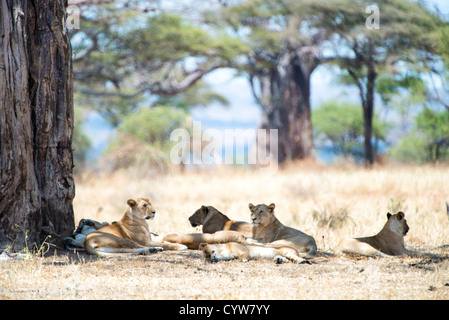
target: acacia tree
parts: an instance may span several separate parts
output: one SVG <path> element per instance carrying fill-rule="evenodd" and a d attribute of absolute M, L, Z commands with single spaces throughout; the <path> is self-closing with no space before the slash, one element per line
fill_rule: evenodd
<path fill-rule="evenodd" d="M 225 26 L 231 27 L 251 48 L 250 52 L 247 56 L 247 61 L 241 68 L 248 76 L 254 98 L 262 110 L 262 122 L 260 126 L 265 129 L 277 129 L 279 138 L 278 145 L 278 159 L 280 163 L 290 160 L 309 158 L 313 156 L 313 146 L 310 99 L 310 81 L 312 73 L 320 63 L 320 54 L 319 45 L 328 35 L 320 30 L 309 30 L 307 26 L 309 14 L 309 3 L 289 0 L 249 0 L 224 8 L 219 14 L 207 13 L 208 21 L 215 23 L 223 21 Z"/>
<path fill-rule="evenodd" d="M 367 17 L 365 1 L 336 0 L 332 2 L 317 0 L 311 3 L 313 14 L 311 27 L 329 30 L 334 34 L 328 47 L 334 51 L 334 56 L 330 55 L 323 60 L 337 64 L 346 74 L 353 84 L 357 86 L 363 111 L 365 164 L 370 167 L 374 161 L 374 154 L 372 142 L 373 134 L 373 120 L 375 109 L 376 82 L 379 76 L 384 73 L 391 73 L 393 78 L 406 78 L 411 69 L 414 73 L 429 72 L 433 69 L 429 66 L 439 59 L 435 56 L 440 52 L 441 37 L 437 32 L 439 25 L 445 24 L 420 3 L 403 0 L 386 0 L 379 4 L 379 28 L 368 28 L 365 23 Z"/>
<path fill-rule="evenodd" d="M 74 183 L 72 175 L 73 160 L 71 145 L 72 139 L 73 121 L 71 47 L 64 24 L 67 4 L 65 0 L 20 0 L 14 1 L 0 0 L 0 7 L 0 248 L 14 242 L 16 249 L 32 243 L 40 243 L 50 234 L 53 239 L 69 235 L 74 230 L 74 216 L 72 206 L 74 194 Z"/>
<path fill-rule="evenodd" d="M 111 1 L 104 4 L 81 7 L 81 28 L 72 30 L 72 41 L 75 53 L 74 64 L 75 97 L 79 98 L 80 104 L 88 105 L 107 118 L 114 126 L 118 126 L 123 118 L 130 113 L 137 111 L 143 101 L 148 105 L 156 99 L 160 100 L 180 94 L 196 85 L 193 89 L 198 95 L 206 87 L 200 83 L 203 77 L 216 69 L 231 66 L 235 58 L 245 52 L 246 47 L 242 42 L 219 31 L 212 33 L 178 15 L 160 9 L 156 12 L 131 5 L 134 1 Z"/>

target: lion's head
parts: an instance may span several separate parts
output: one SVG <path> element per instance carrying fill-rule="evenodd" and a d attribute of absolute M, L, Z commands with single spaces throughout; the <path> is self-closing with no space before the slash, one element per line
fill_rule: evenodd
<path fill-rule="evenodd" d="M 387 218 L 388 220 L 384 227 L 384 229 L 386 228 L 396 234 L 401 236 L 405 236 L 409 230 L 409 227 L 405 218 L 405 214 L 400 211 L 396 214 L 392 215 L 391 213 L 387 213 Z"/>
<path fill-rule="evenodd" d="M 202 205 L 199 209 L 195 211 L 195 213 L 191 216 L 189 217 L 189 221 L 192 227 L 196 227 L 204 224 L 205 221 L 209 210 L 207 206 Z"/>
<path fill-rule="evenodd" d="M 250 203 L 249 208 L 251 212 L 251 222 L 255 225 L 269 225 L 274 219 L 274 213 L 275 205 L 276 204 L 272 203 L 268 206 L 264 204 L 254 205 Z"/>
<path fill-rule="evenodd" d="M 202 205 L 193 215 L 189 217 L 189 221 L 192 227 L 197 227 L 203 224 L 203 232 L 207 232 L 204 229 L 206 226 L 206 229 L 211 229 L 210 234 L 218 230 L 221 230 L 225 222 L 230 220 L 228 217 L 212 206 L 206 206 Z"/>
<path fill-rule="evenodd" d="M 199 250 L 203 251 L 204 257 L 206 261 L 211 262 L 218 262 L 220 253 L 218 249 L 217 245 L 213 244 L 201 243 L 199 246 Z"/>
<path fill-rule="evenodd" d="M 138 198 L 137 200 L 131 199 L 128 200 L 127 203 L 130 209 L 130 212 L 133 218 L 140 219 L 153 219 L 155 215 L 156 211 L 153 208 L 151 203 L 148 198 Z"/>

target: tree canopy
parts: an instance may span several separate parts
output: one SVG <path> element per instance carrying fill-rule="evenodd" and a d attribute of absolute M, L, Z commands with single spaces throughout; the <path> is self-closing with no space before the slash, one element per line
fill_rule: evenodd
<path fill-rule="evenodd" d="M 322 108 L 314 109 L 310 102 L 311 75 L 319 65 L 327 64 L 337 68 L 339 82 L 357 87 L 362 114 L 358 122 L 363 120 L 363 145 L 365 164 L 372 165 L 377 150 L 375 143 L 387 136 L 391 127 L 385 128 L 380 138 L 375 123 L 381 108 L 392 109 L 395 98 L 407 94 L 413 105 L 402 110 L 403 114 L 414 112 L 428 101 L 427 107 L 431 109 L 435 103 L 449 109 L 446 96 L 437 90 L 432 90 L 432 77 L 437 77 L 446 86 L 449 51 L 445 38 L 449 33 L 447 18 L 420 1 L 386 0 L 377 4 L 379 26 L 370 26 L 370 12 L 366 1 L 335 0 L 330 2 L 322 0 L 248 0 L 223 2 L 223 7 L 204 10 L 194 7 L 187 15 L 160 10 L 135 10 L 135 6 L 127 6 L 115 1 L 89 7 L 82 16 L 82 28 L 73 32 L 76 101 L 81 105 L 92 106 L 108 118 L 116 127 L 143 107 L 163 105 L 186 109 L 194 105 L 207 105 L 215 101 L 226 104 L 226 98 L 211 92 L 201 79 L 208 73 L 223 67 L 234 68 L 247 78 L 254 98 L 262 110 L 261 129 L 279 129 L 280 161 L 313 156 L 313 111 L 324 121 L 334 119 L 330 114 L 321 116 Z M 352 130 L 348 123 L 346 135 Z M 316 122 L 322 128 L 328 124 Z M 342 116 L 340 123 L 347 121 Z"/>
<path fill-rule="evenodd" d="M 376 82 L 379 75 L 391 73 L 396 77 L 405 77 L 410 70 L 420 73 L 432 72 L 432 65 L 439 61 L 438 53 L 441 49 L 441 40 L 439 27 L 447 24 L 439 19 L 436 14 L 432 13 L 420 2 L 385 0 L 380 5 L 380 24 L 378 29 L 367 28 L 365 24 L 359 23 L 366 20 L 364 1 L 354 1 L 338 0 L 331 3 L 324 1 L 312 1 L 311 5 L 315 18 L 312 25 L 316 28 L 323 28 L 333 32 L 333 36 L 329 42 L 328 48 L 333 52 L 325 59 L 339 66 L 358 89 L 363 112 L 365 127 L 365 160 L 368 166 L 374 162 L 374 153 L 372 149 L 372 137 Z"/>
<path fill-rule="evenodd" d="M 131 8 L 122 7 L 112 4 L 97 6 L 89 6 L 82 18 L 81 28 L 73 31 L 72 38 L 73 49 L 76 54 L 74 58 L 74 69 L 75 91 L 81 104 L 93 106 L 116 126 L 119 122 L 119 118 L 136 111 L 142 99 L 152 99 L 156 97 L 171 96 L 182 93 L 199 81 L 203 76 L 219 68 L 232 66 L 236 58 L 247 50 L 244 44 L 218 30 L 212 33 L 180 16 L 166 12 L 137 12 Z"/>

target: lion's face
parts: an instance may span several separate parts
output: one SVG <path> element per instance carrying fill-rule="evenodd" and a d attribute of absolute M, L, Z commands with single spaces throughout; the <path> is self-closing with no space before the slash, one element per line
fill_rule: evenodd
<path fill-rule="evenodd" d="M 207 207 L 203 205 L 201 208 L 196 211 L 193 215 L 189 217 L 189 221 L 192 227 L 196 227 L 200 225 L 203 225 L 208 213 L 208 209 Z"/>
<path fill-rule="evenodd" d="M 268 206 L 264 204 L 254 205 L 250 203 L 249 208 L 251 212 L 251 220 L 254 226 L 255 225 L 266 225 L 270 224 L 273 219 L 274 215 L 275 204 L 273 203 L 272 203 Z"/>
<path fill-rule="evenodd" d="M 155 216 L 156 211 L 153 208 L 151 203 L 148 198 L 140 198 L 136 200 L 130 199 L 127 202 L 131 210 L 131 213 L 134 218 L 141 219 L 153 219 Z"/>
<path fill-rule="evenodd" d="M 204 254 L 206 261 L 213 262 L 217 262 L 219 261 L 220 253 L 217 246 L 213 244 L 209 244 L 203 243 L 199 245 L 199 250 L 202 250 Z"/>
<path fill-rule="evenodd" d="M 397 233 L 396 234 L 405 236 L 409 230 L 409 227 L 405 218 L 405 214 L 401 211 L 393 215 L 389 213 L 387 213 L 387 218 L 388 220 L 385 227 L 389 228 L 392 232 Z"/>

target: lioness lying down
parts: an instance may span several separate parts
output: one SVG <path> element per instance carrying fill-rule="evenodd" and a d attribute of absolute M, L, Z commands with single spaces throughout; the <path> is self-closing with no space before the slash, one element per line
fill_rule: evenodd
<path fill-rule="evenodd" d="M 198 250 L 201 243 L 216 244 L 226 243 L 230 242 L 247 243 L 246 237 L 239 232 L 235 231 L 218 231 L 212 234 L 206 233 L 196 233 L 186 234 L 170 233 L 162 236 L 162 240 L 166 242 L 176 243 L 184 245 L 189 249 Z"/>
<path fill-rule="evenodd" d="M 192 227 L 202 225 L 203 233 L 195 233 L 185 234 L 171 233 L 160 236 L 163 241 L 182 244 L 186 246 L 190 249 L 197 250 L 202 243 L 213 244 L 218 244 L 232 242 L 243 243 L 247 243 L 247 237 L 251 237 L 253 226 L 249 223 L 241 221 L 235 221 L 231 220 L 225 215 L 213 207 L 204 205 L 193 214 L 193 215 L 189 217 L 189 221 Z"/>
<path fill-rule="evenodd" d="M 251 259 L 273 259 L 277 263 L 281 263 L 289 261 L 292 261 L 296 263 L 307 263 L 308 261 L 300 257 L 296 249 L 289 247 L 282 247 L 278 248 L 256 245 L 252 245 L 230 242 L 231 243 L 217 244 L 210 244 L 202 243 L 198 249 L 202 250 L 207 261 L 212 262 L 217 262 L 223 260 L 227 260 L 238 259 L 245 262 Z"/>
<path fill-rule="evenodd" d="M 378 234 L 368 237 L 363 237 L 345 240 L 338 250 L 341 252 L 350 255 L 358 255 L 378 257 L 387 255 L 392 256 L 399 256 L 403 255 L 410 256 L 420 256 L 427 255 L 434 256 L 434 254 L 411 251 L 405 248 L 404 237 L 410 229 L 405 218 L 405 214 L 401 211 L 393 215 L 387 212 L 387 222 Z"/>
<path fill-rule="evenodd" d="M 151 236 L 146 219 L 152 219 L 156 215 L 148 198 L 140 198 L 136 200 L 131 199 L 127 201 L 128 207 L 124 215 L 121 220 L 99 229 L 87 235 L 84 245 L 87 252 L 91 254 L 101 256 L 120 253 L 130 253 L 139 254 L 150 253 L 165 250 L 183 250 L 188 248 L 184 245 L 152 241 Z"/>
<path fill-rule="evenodd" d="M 280 248 L 287 246 L 297 249 L 299 255 L 303 257 L 310 257 L 316 254 L 317 250 L 317 246 L 314 238 L 296 229 L 283 225 L 274 215 L 275 204 L 273 203 L 268 206 L 264 204 L 254 205 L 250 203 L 249 208 L 251 212 L 251 218 L 254 227 L 255 225 L 253 239 L 268 246 Z"/>
<path fill-rule="evenodd" d="M 203 233 L 213 233 L 224 230 L 235 231 L 239 232 L 248 237 L 253 237 L 253 225 L 250 223 L 242 221 L 236 221 L 232 220 L 212 206 L 204 206 L 204 205 L 193 214 L 193 215 L 189 217 L 189 221 L 192 227 L 202 225 L 202 229 Z"/>

